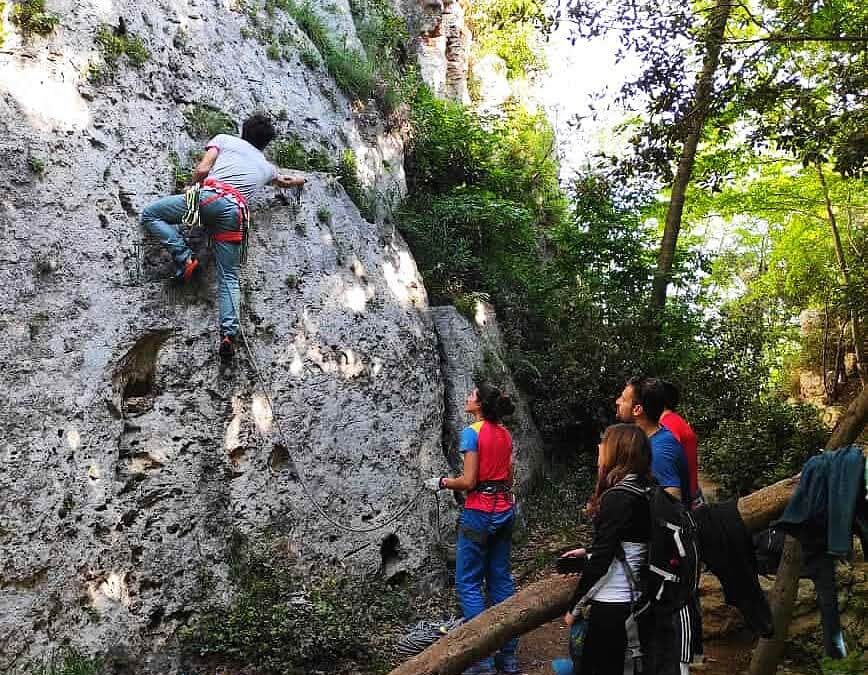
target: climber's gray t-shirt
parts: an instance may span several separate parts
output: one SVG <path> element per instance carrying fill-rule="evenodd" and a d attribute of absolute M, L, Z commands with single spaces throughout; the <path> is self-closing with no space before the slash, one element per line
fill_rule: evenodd
<path fill-rule="evenodd" d="M 217 148 L 219 153 L 211 171 L 209 177 L 233 186 L 248 200 L 261 188 L 276 178 L 278 174 L 276 167 L 267 160 L 261 151 L 240 137 L 219 133 L 206 144 L 206 149 Z"/>

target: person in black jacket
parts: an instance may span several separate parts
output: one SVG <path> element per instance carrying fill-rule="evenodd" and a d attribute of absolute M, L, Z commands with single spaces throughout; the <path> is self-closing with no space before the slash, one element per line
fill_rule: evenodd
<path fill-rule="evenodd" d="M 575 549 L 563 555 L 574 557 L 586 556 L 587 560 L 573 599 L 574 609 L 566 614 L 565 623 L 572 625 L 585 603 L 591 602 L 581 664 L 582 675 L 623 675 L 628 639 L 625 623 L 639 594 L 637 584 L 647 568 L 647 549 L 651 528 L 649 502 L 643 495 L 616 487 L 625 482 L 644 489 L 651 484 L 651 451 L 646 435 L 638 426 L 631 424 L 616 424 L 607 429 L 599 446 L 597 487 L 587 506 L 588 514 L 593 518 L 595 534 L 589 550 Z"/>

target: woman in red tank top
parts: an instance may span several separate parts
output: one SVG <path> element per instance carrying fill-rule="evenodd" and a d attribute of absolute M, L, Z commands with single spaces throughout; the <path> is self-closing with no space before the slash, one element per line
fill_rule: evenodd
<path fill-rule="evenodd" d="M 512 491 L 513 473 L 512 441 L 510 433 L 501 423 L 502 418 L 514 412 L 514 404 L 498 388 L 481 384 L 467 396 L 465 410 L 474 420 L 461 434 L 460 451 L 463 457 L 463 471 L 460 477 L 432 479 L 429 484 L 432 488 L 468 491 L 460 520 L 456 552 L 456 589 L 465 619 L 470 620 L 490 606 L 503 601 L 515 593 L 511 570 L 511 539 L 515 510 L 514 496 Z M 486 675 L 496 673 L 495 668 L 509 674 L 520 672 L 516 658 L 517 638 L 506 644 L 493 658 L 489 656 L 465 671 L 465 675 Z"/>

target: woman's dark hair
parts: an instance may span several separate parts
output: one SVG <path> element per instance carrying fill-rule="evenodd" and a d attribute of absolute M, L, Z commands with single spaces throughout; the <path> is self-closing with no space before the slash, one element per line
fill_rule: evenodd
<path fill-rule="evenodd" d="M 587 512 L 592 517 L 597 515 L 603 493 L 622 480 L 629 474 L 635 474 L 649 482 L 652 478 L 651 467 L 651 448 L 644 431 L 635 424 L 616 424 L 608 427 L 604 433 L 600 444 L 604 445 L 598 473 L 598 480 L 594 493 L 587 505 Z"/>
<path fill-rule="evenodd" d="M 486 383 L 477 384 L 477 395 L 481 406 L 482 416 L 485 420 L 497 423 L 503 418 L 511 414 L 515 411 L 515 406 L 508 395 L 503 394 L 500 389 Z"/>
<path fill-rule="evenodd" d="M 247 118 L 243 123 L 241 138 L 260 150 L 263 150 L 277 135 L 273 125 L 269 117 L 263 113 L 256 113 Z"/>

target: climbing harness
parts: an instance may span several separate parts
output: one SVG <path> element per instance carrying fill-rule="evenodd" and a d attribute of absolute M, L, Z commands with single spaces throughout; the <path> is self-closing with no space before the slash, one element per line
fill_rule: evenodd
<path fill-rule="evenodd" d="M 503 494 L 512 492 L 512 485 L 511 481 L 503 480 L 487 480 L 485 481 L 479 481 L 472 491 L 487 495 Z"/>
<path fill-rule="evenodd" d="M 395 652 L 402 658 L 409 658 L 421 652 L 452 630 L 463 623 L 463 619 L 454 617 L 454 616 L 442 622 L 420 621 L 416 624 L 404 635 L 398 638 L 395 645 Z"/>
<path fill-rule="evenodd" d="M 303 492 L 309 501 L 321 517 L 335 527 L 343 531 L 356 534 L 363 534 L 373 532 L 384 528 L 402 519 L 416 503 L 421 495 L 427 488 L 423 485 L 403 507 L 382 523 L 361 528 L 357 528 L 340 523 L 330 516 L 315 498 L 298 466 L 289 451 L 289 447 L 278 415 L 272 399 L 270 386 L 265 381 L 242 324 L 240 311 L 231 292 L 229 297 L 238 320 L 239 330 L 244 347 L 254 371 L 257 380 L 264 394 L 270 410 L 281 442 L 289 455 L 289 461 L 293 468 Z M 437 530 L 439 539 L 439 499 L 437 499 Z M 218 258 L 217 262 L 222 280 L 224 273 L 223 268 Z M 265 438 L 264 432 L 259 432 Z M 270 468 L 271 473 L 276 473 Z"/>
<path fill-rule="evenodd" d="M 199 203 L 200 207 L 205 206 L 224 197 L 237 206 L 238 229 L 216 232 L 211 235 L 211 240 L 218 242 L 239 243 L 241 247 L 241 264 L 247 264 L 248 238 L 250 219 L 250 213 L 245 196 L 231 185 L 210 177 L 203 180 L 202 187 L 215 193 L 207 197 Z"/>

